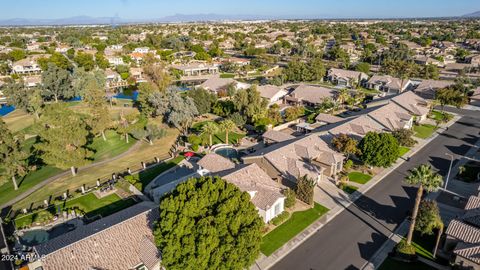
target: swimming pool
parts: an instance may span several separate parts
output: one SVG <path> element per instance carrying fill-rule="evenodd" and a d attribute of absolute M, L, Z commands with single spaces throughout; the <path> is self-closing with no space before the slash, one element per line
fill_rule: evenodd
<path fill-rule="evenodd" d="M 233 147 L 221 147 L 223 148 L 219 148 L 215 150 L 214 151 L 214 152 L 224 157 L 231 159 L 237 159 L 239 158 L 239 154 L 237 150 L 232 148 Z"/>
<path fill-rule="evenodd" d="M 42 229 L 37 229 L 25 231 L 19 236 L 19 241 L 22 245 L 29 246 L 34 246 L 43 243 L 47 242 L 49 240 L 75 229 L 75 225 L 67 223 L 66 223 L 55 226 L 48 230 Z"/>

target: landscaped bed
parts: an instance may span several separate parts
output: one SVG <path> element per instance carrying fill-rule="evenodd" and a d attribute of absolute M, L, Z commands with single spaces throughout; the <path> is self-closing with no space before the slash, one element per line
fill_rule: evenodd
<path fill-rule="evenodd" d="M 429 138 L 435 132 L 437 128 L 436 126 L 428 124 L 424 124 L 420 125 L 415 125 L 413 128 L 416 137 L 423 139 Z"/>
<path fill-rule="evenodd" d="M 365 184 L 373 177 L 370 175 L 359 172 L 349 172 L 348 175 L 349 181 L 361 184 Z"/>
<path fill-rule="evenodd" d="M 289 219 L 267 234 L 263 237 L 261 245 L 261 252 L 267 256 L 269 256 L 279 248 L 306 228 L 326 213 L 329 209 L 319 204 L 315 203 L 314 207 L 310 209 L 293 213 Z"/>
<path fill-rule="evenodd" d="M 349 194 L 351 194 L 358 190 L 358 187 L 350 185 L 342 185 L 341 188 L 343 191 Z"/>
<path fill-rule="evenodd" d="M 480 162 L 469 161 L 469 162 L 462 167 L 462 171 L 459 174 L 459 178 L 464 181 L 467 182 L 472 182 L 477 181 L 477 179 L 480 173 Z"/>
<path fill-rule="evenodd" d="M 28 227 L 35 223 L 47 223 L 52 220 L 54 215 L 57 213 L 58 209 L 65 210 L 75 209 L 86 215 L 86 217 L 91 218 L 99 215 L 104 217 L 109 215 L 135 204 L 135 200 L 131 198 L 123 200 L 115 193 L 104 197 L 100 199 L 96 197 L 92 192 L 88 194 L 62 203 L 58 203 L 46 209 L 24 215 L 15 219 L 15 226 L 18 228 Z"/>
<path fill-rule="evenodd" d="M 405 146 L 400 146 L 399 149 L 399 157 L 401 157 L 405 155 L 409 150 L 410 152 L 410 148 Z"/>

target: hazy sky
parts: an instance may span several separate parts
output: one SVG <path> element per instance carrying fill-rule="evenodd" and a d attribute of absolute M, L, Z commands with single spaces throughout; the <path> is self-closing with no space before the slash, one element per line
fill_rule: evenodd
<path fill-rule="evenodd" d="M 422 17 L 445 16 L 456 16 L 477 11 L 480 11 L 480 0 L 238 0 L 234 1 L 230 0 L 0 0 L 1 5 L 0 14 L 0 19 L 23 18 L 39 18 L 43 19 L 62 18 L 83 15 L 96 17 L 113 16 L 117 15 L 123 18 L 134 19 L 158 18 L 179 13 L 184 14 L 213 13 L 231 15 L 256 15 L 310 18 L 338 17 L 342 18 L 357 17 L 367 18 L 376 17 Z"/>

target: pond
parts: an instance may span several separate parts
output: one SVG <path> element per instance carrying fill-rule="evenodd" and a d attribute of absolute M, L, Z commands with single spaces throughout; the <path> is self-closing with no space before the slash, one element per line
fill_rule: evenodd
<path fill-rule="evenodd" d="M 232 159 L 237 159 L 239 158 L 239 154 L 238 151 L 230 147 L 221 147 L 223 148 L 219 148 L 214 151 L 215 153 L 227 158 Z"/>
<path fill-rule="evenodd" d="M 22 235 L 19 235 L 19 240 L 20 244 L 27 246 L 34 246 L 43 243 L 47 242 L 49 240 L 66 233 L 75 229 L 75 225 L 66 223 L 55 226 L 49 230 L 41 229 L 37 229 L 26 231 L 24 231 Z"/>
<path fill-rule="evenodd" d="M 12 106 L 4 105 L 0 104 L 0 116 L 5 116 L 16 109 L 14 108 L 16 107 Z"/>

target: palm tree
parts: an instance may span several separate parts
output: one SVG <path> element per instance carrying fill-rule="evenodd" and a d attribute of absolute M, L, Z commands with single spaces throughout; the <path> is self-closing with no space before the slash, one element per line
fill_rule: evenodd
<path fill-rule="evenodd" d="M 350 95 L 347 89 L 345 88 L 341 89 L 340 88 L 337 98 L 337 100 L 339 104 L 344 104 L 346 101 L 350 96 Z"/>
<path fill-rule="evenodd" d="M 229 132 L 233 131 L 236 127 L 236 125 L 232 120 L 228 119 L 220 123 L 220 129 L 224 131 L 225 131 L 225 143 L 228 144 L 229 144 Z"/>
<path fill-rule="evenodd" d="M 213 144 L 213 135 L 214 135 L 219 131 L 218 126 L 216 123 L 212 122 L 209 122 L 202 126 L 202 134 L 205 134 L 209 136 L 209 145 L 212 146 Z"/>
<path fill-rule="evenodd" d="M 443 185 L 443 180 L 441 176 L 433 171 L 430 165 L 423 164 L 411 170 L 409 175 L 405 179 L 406 182 L 411 185 L 418 185 L 418 190 L 416 196 L 415 204 L 411 218 L 411 222 L 408 233 L 407 238 L 407 245 L 411 245 L 411 243 L 415 226 L 415 223 L 424 188 L 427 192 L 431 192 L 436 190 Z"/>

